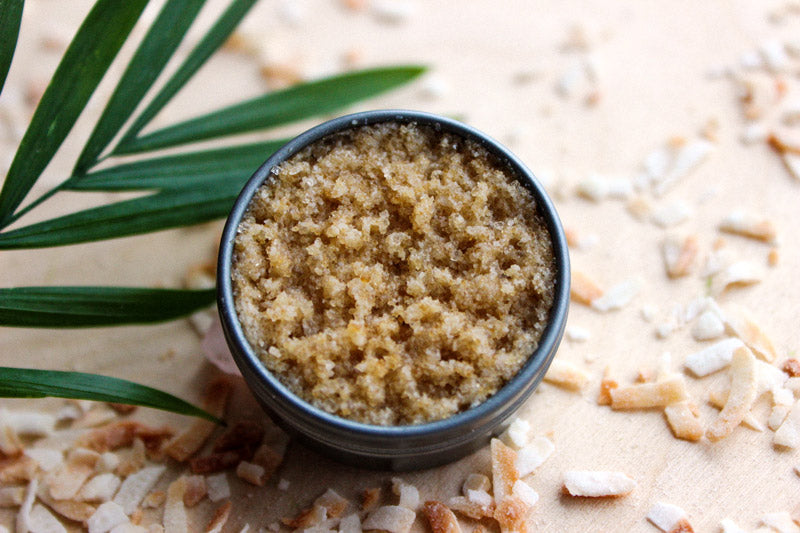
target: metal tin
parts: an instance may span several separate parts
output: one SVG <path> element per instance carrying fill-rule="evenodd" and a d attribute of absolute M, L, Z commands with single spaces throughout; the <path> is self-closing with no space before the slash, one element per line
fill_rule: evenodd
<path fill-rule="evenodd" d="M 222 236 L 218 260 L 217 291 L 218 308 L 227 342 L 247 384 L 264 409 L 288 432 L 324 455 L 360 467 L 401 471 L 427 468 L 455 461 L 487 444 L 490 438 L 503 430 L 506 422 L 535 390 L 554 357 L 565 328 L 569 299 L 570 268 L 566 239 L 557 213 L 545 190 L 530 171 L 507 149 L 481 132 L 451 119 L 422 112 L 401 110 L 377 110 L 343 116 L 324 123 L 299 135 L 270 156 L 246 184 L 229 215 Z M 417 425 L 389 426 L 370 425 L 342 418 L 323 411 L 298 398 L 264 367 L 248 343 L 238 319 L 233 300 L 231 269 L 234 241 L 239 224 L 254 194 L 270 174 L 273 167 L 288 159 L 307 146 L 326 136 L 355 127 L 383 122 L 416 123 L 478 142 L 507 167 L 518 181 L 532 193 L 551 236 L 557 270 L 554 302 L 549 321 L 537 348 L 516 375 L 489 399 L 475 407 L 442 420 Z"/>

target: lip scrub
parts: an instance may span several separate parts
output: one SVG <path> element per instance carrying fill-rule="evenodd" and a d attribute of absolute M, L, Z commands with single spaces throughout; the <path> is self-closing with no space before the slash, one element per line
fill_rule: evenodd
<path fill-rule="evenodd" d="M 343 117 L 311 130 L 280 150 L 257 172 L 240 197 L 223 234 L 219 273 L 220 311 L 226 336 L 243 374 L 263 405 L 292 431 L 330 455 L 363 465 L 407 469 L 453 460 L 484 442 L 534 389 L 553 356 L 564 327 L 568 294 L 568 262 L 562 231 L 548 198 L 514 157 L 473 130 L 449 120 L 421 113 L 385 111 Z M 341 430 L 360 434 L 333 444 Z M 387 450 L 371 441 L 392 438 Z"/>

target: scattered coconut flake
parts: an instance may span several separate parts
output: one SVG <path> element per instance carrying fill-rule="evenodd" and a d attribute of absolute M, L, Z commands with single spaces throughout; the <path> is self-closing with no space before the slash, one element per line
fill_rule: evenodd
<path fill-rule="evenodd" d="M 604 370 L 601 382 L 597 400 L 598 405 L 611 405 L 611 398 L 610 391 L 618 387 L 618 382 L 610 377 L 610 368 L 606 367 Z"/>
<path fill-rule="evenodd" d="M 585 305 L 591 305 L 597 299 L 603 295 L 603 290 L 590 278 L 585 274 L 580 271 L 572 269 L 571 274 L 571 284 L 570 288 L 571 294 L 571 299 L 576 301 Z"/>
<path fill-rule="evenodd" d="M 349 506 L 349 501 L 330 488 L 314 501 L 313 506 L 326 509 L 326 518 L 338 518 L 342 516 Z M 419 494 L 415 487 L 404 483 L 400 480 L 395 478 L 401 485 L 398 490 L 400 495 L 401 503 L 405 500 L 406 506 L 415 509 L 419 503 Z M 411 488 L 416 493 L 416 497 L 411 492 Z M 416 503 L 414 501 L 415 497 Z"/>
<path fill-rule="evenodd" d="M 362 511 L 369 511 L 376 507 L 381 498 L 381 491 L 380 487 L 374 487 L 372 488 L 364 489 L 361 494 L 361 507 Z"/>
<path fill-rule="evenodd" d="M 515 482 L 512 490 L 512 494 L 524 502 L 529 507 L 535 506 L 539 499 L 539 495 L 529 484 L 521 480 Z"/>
<path fill-rule="evenodd" d="M 584 198 L 595 202 L 599 202 L 605 199 L 609 194 L 609 186 L 607 180 L 602 176 L 596 174 L 592 174 L 587 178 L 579 182 L 576 189 L 577 194 Z"/>
<path fill-rule="evenodd" d="M 0 508 L 9 507 L 16 507 L 21 505 L 25 496 L 25 487 L 21 486 L 4 486 L 0 488 Z"/>
<path fill-rule="evenodd" d="M 769 250 L 767 257 L 767 263 L 770 267 L 774 267 L 778 265 L 780 258 L 780 253 L 778 247 L 774 247 Z"/>
<path fill-rule="evenodd" d="M 35 500 L 38 487 L 38 480 L 34 477 L 29 483 L 27 487 L 24 499 L 17 514 L 15 524 L 17 533 L 26 533 L 29 531 L 30 523 L 30 513 Z"/>
<path fill-rule="evenodd" d="M 666 322 L 656 325 L 655 331 L 656 337 L 660 339 L 664 339 L 670 336 L 674 331 L 676 327 L 674 323 Z"/>
<path fill-rule="evenodd" d="M 775 240 L 777 233 L 775 226 L 770 220 L 742 210 L 737 210 L 728 214 L 719 224 L 719 229 L 724 232 L 738 235 L 766 242 L 771 242 Z"/>
<path fill-rule="evenodd" d="M 706 139 L 697 139 L 683 145 L 678 149 L 672 162 L 670 170 L 655 184 L 654 193 L 658 196 L 662 196 L 676 184 L 681 179 L 687 175 L 708 157 L 714 149 L 714 144 Z"/>
<path fill-rule="evenodd" d="M 445 79 L 440 76 L 434 75 L 428 75 L 420 84 L 420 90 L 423 97 L 432 100 L 439 100 L 445 98 L 450 92 L 450 85 Z"/>
<path fill-rule="evenodd" d="M 25 449 L 24 453 L 35 461 L 41 470 L 45 472 L 50 472 L 62 464 L 64 460 L 63 453 L 59 450 L 47 448 L 30 447 L 30 448 Z"/>
<path fill-rule="evenodd" d="M 796 401 L 783 422 L 775 432 L 773 440 L 775 445 L 781 446 L 794 449 L 800 446 L 800 401 Z"/>
<path fill-rule="evenodd" d="M 207 494 L 207 485 L 204 476 L 198 475 L 185 476 L 186 482 L 186 488 L 183 501 L 186 507 L 192 507 L 198 504 Z"/>
<path fill-rule="evenodd" d="M 760 46 L 760 52 L 765 64 L 769 70 L 775 73 L 780 72 L 786 69 L 789 63 L 789 57 L 783 43 L 775 39 L 770 39 L 763 42 Z"/>
<path fill-rule="evenodd" d="M 163 518 L 165 533 L 188 533 L 187 513 L 183 501 L 186 489 L 186 477 L 179 477 L 168 486 Z"/>
<path fill-rule="evenodd" d="M 585 65 L 580 62 L 573 62 L 561 75 L 558 79 L 556 86 L 556 91 L 561 97 L 568 98 L 574 95 L 582 84 L 586 82 L 586 74 Z"/>
<path fill-rule="evenodd" d="M 479 496 L 478 501 L 474 501 L 462 496 L 455 496 L 448 500 L 447 505 L 453 510 L 468 517 L 478 520 L 493 517 L 495 508 L 493 499 L 487 503 L 482 500 Z M 475 492 L 483 492 L 481 491 L 472 491 Z"/>
<path fill-rule="evenodd" d="M 518 497 L 513 495 L 509 495 L 497 503 L 493 517 L 499 524 L 501 533 L 510 533 L 526 530 L 526 517 L 530 508 L 523 500 Z"/>
<path fill-rule="evenodd" d="M 692 441 L 696 441 L 703 437 L 704 432 L 704 428 L 699 416 L 699 411 L 697 405 L 689 399 L 666 406 L 664 410 L 668 423 L 676 438 Z"/>
<path fill-rule="evenodd" d="M 263 486 L 264 482 L 264 475 L 265 471 L 262 466 L 246 461 L 240 461 L 236 469 L 236 473 L 238 477 L 256 486 Z"/>
<path fill-rule="evenodd" d="M 88 519 L 87 524 L 89 533 L 104 533 L 108 532 L 115 527 L 121 524 L 129 522 L 128 517 L 122 508 L 111 500 L 100 505 L 92 516 Z"/>
<path fill-rule="evenodd" d="M 339 533 L 362 533 L 362 529 L 360 517 L 357 513 L 353 513 L 344 517 L 343 517 L 339 524 Z"/>
<path fill-rule="evenodd" d="M 653 505 L 648 513 L 646 518 L 663 532 L 668 533 L 689 533 L 694 531 L 688 520 L 688 516 L 683 509 L 673 504 L 658 502 Z"/>
<path fill-rule="evenodd" d="M 516 468 L 517 453 L 498 439 L 492 439 L 490 443 L 492 468 L 492 483 L 495 500 L 498 502 L 503 500 L 506 496 L 510 495 L 514 484 L 519 478 L 519 474 Z"/>
<path fill-rule="evenodd" d="M 518 449 L 526 445 L 529 441 L 529 436 L 531 428 L 530 423 L 527 421 L 516 416 L 512 421 L 508 428 L 504 433 L 503 440 L 513 448 Z"/>
<path fill-rule="evenodd" d="M 42 437 L 48 436 L 53 433 L 56 421 L 56 417 L 47 413 L 32 411 L 7 411 L 2 408 L 3 413 L 1 419 L 13 429 L 19 436 Z"/>
<path fill-rule="evenodd" d="M 487 476 L 477 473 L 470 473 L 462 484 L 462 494 L 468 497 L 468 491 L 481 491 L 488 492 L 491 488 L 491 482 Z"/>
<path fill-rule="evenodd" d="M 542 436 L 537 436 L 528 444 L 518 450 L 515 465 L 520 477 L 526 476 L 534 472 L 554 451 L 555 447 L 552 441 L 546 437 Z"/>
<path fill-rule="evenodd" d="M 639 292 L 639 283 L 634 280 L 627 280 L 613 286 L 601 296 L 593 300 L 591 303 L 592 308 L 601 312 L 606 312 L 622 308 L 630 302 Z"/>
<path fill-rule="evenodd" d="M 688 275 L 691 271 L 699 249 L 698 244 L 697 237 L 693 235 L 682 238 L 674 236 L 669 236 L 662 241 L 662 254 L 667 274 L 670 278 L 676 278 Z"/>
<path fill-rule="evenodd" d="M 720 526 L 722 530 L 722 533 L 748 533 L 741 528 L 734 522 L 730 519 L 725 518 L 720 522 Z"/>
<path fill-rule="evenodd" d="M 285 517 L 281 518 L 282 522 L 289 527 L 295 529 L 305 529 L 320 525 L 327 519 L 327 511 L 325 507 L 316 505 L 312 505 L 312 506 L 302 510 L 295 517 Z"/>
<path fill-rule="evenodd" d="M 99 453 L 83 448 L 75 448 L 69 454 L 66 461 L 56 469 L 48 473 L 45 479 L 51 496 L 57 500 L 67 500 L 75 497 L 83 484 L 95 471 L 95 465 L 99 457 Z"/>
<path fill-rule="evenodd" d="M 379 21 L 389 24 L 400 24 L 405 22 L 415 13 L 415 6 L 410 2 L 402 0 L 372 0 L 371 5 L 373 14 Z"/>
<path fill-rule="evenodd" d="M 786 152 L 781 155 L 784 165 L 792 176 L 797 180 L 800 181 L 800 155 Z"/>
<path fill-rule="evenodd" d="M 588 329 L 577 326 L 570 326 L 566 329 L 565 333 L 567 337 L 570 341 L 577 342 L 584 342 L 588 340 L 590 336 L 590 333 Z"/>
<path fill-rule="evenodd" d="M 35 504 L 32 509 L 29 516 L 29 522 L 28 524 L 30 533 L 66 533 L 66 529 L 52 513 L 40 504 Z"/>
<path fill-rule="evenodd" d="M 800 527 L 794 522 L 790 513 L 785 511 L 783 512 L 775 512 L 764 515 L 761 519 L 762 524 L 780 533 L 800 533 Z"/>
<path fill-rule="evenodd" d="M 466 490 L 466 496 L 469 501 L 479 505 L 483 507 L 490 507 L 493 503 L 493 499 L 491 495 L 485 490 Z"/>
<path fill-rule="evenodd" d="M 763 59 L 759 52 L 755 50 L 749 50 L 740 54 L 739 63 L 742 68 L 746 70 L 753 70 L 761 68 L 763 65 Z"/>
<path fill-rule="evenodd" d="M 725 329 L 725 325 L 719 314 L 711 310 L 705 310 L 698 318 L 692 328 L 691 333 L 692 337 L 698 341 L 712 340 L 721 337 L 724 333 Z"/>
<path fill-rule="evenodd" d="M 423 509 L 431 529 L 432 533 L 461 533 L 461 529 L 457 519 L 451 510 L 441 502 L 435 501 L 427 501 L 424 505 Z"/>
<path fill-rule="evenodd" d="M 604 471 L 573 471 L 564 472 L 564 489 L 569 495 L 579 497 L 620 497 L 628 494 L 636 487 L 636 482 L 622 472 Z"/>
<path fill-rule="evenodd" d="M 740 137 L 741 142 L 748 145 L 765 142 L 769 135 L 769 131 L 763 123 L 757 122 L 750 122 L 742 129 Z"/>
<path fill-rule="evenodd" d="M 647 322 L 653 322 L 657 313 L 657 309 L 654 305 L 650 304 L 645 304 L 640 310 L 640 314 L 643 320 Z"/>
<path fill-rule="evenodd" d="M 706 433 L 707 438 L 712 441 L 718 441 L 729 435 L 735 427 L 739 425 L 752 406 L 756 398 L 758 380 L 757 375 L 756 359 L 747 347 L 741 346 L 734 351 L 730 365 L 731 385 L 727 400 L 717 419 L 711 423 Z"/>
<path fill-rule="evenodd" d="M 667 228 L 675 226 L 687 220 L 692 215 L 692 210 L 684 201 L 676 200 L 663 205 L 653 212 L 650 219 L 653 223 L 662 228 Z"/>
<path fill-rule="evenodd" d="M 555 359 L 551 364 L 544 377 L 544 381 L 574 391 L 580 391 L 588 381 L 589 377 L 585 370 L 582 369 L 573 363 L 559 359 Z"/>
<path fill-rule="evenodd" d="M 687 356 L 684 366 L 692 372 L 696 377 L 703 377 L 720 370 L 728 365 L 731 361 L 734 351 L 743 346 L 742 340 L 734 338 L 728 338 L 700 351 Z"/>
<path fill-rule="evenodd" d="M 104 502 L 112 499 L 121 483 L 121 478 L 110 472 L 106 472 L 95 476 L 88 480 L 81 489 L 78 498 L 84 501 L 91 501 Z"/>
<path fill-rule="evenodd" d="M 205 533 L 220 533 L 227 521 L 230 515 L 232 505 L 231 501 L 227 501 L 215 510 L 214 514 L 205 529 Z"/>
<path fill-rule="evenodd" d="M 229 484 L 227 479 L 227 475 L 224 471 L 219 473 L 206 477 L 206 482 L 209 499 L 213 502 L 216 502 L 230 497 L 231 493 Z"/>
<path fill-rule="evenodd" d="M 416 517 L 416 513 L 405 507 L 388 505 L 379 507 L 369 514 L 362 524 L 363 530 L 382 530 L 391 533 L 407 533 L 410 529 Z"/>
<path fill-rule="evenodd" d="M 185 461 L 199 450 L 210 436 L 216 427 L 216 423 L 203 419 L 196 419 L 186 430 L 166 445 L 164 452 L 177 461 Z M 209 385 L 204 395 L 203 409 L 217 417 L 223 416 L 231 389 L 230 383 L 224 379 L 220 379 L 213 382 Z"/>
<path fill-rule="evenodd" d="M 777 356 L 774 346 L 769 338 L 746 309 L 739 307 L 729 310 L 725 317 L 727 329 L 734 335 L 740 339 L 752 350 L 755 355 L 764 361 L 772 363 Z"/>
<path fill-rule="evenodd" d="M 129 514 L 133 513 L 147 494 L 152 488 L 166 469 L 165 465 L 152 465 L 143 468 L 137 472 L 127 477 L 122 483 L 117 493 L 114 497 L 113 501 L 124 509 L 125 513 Z"/>
<path fill-rule="evenodd" d="M 609 391 L 611 398 L 611 409 L 643 409 L 657 407 L 663 407 L 687 398 L 685 382 L 681 376 L 676 375 L 662 381 L 614 388 Z"/>

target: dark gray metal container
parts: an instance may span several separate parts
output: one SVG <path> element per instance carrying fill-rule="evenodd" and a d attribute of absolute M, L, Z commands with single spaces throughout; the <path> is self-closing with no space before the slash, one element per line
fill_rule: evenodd
<path fill-rule="evenodd" d="M 564 331 L 568 310 L 570 273 L 568 249 L 562 226 L 552 202 L 532 173 L 508 150 L 479 131 L 454 120 L 422 112 L 399 110 L 380 110 L 358 113 L 337 118 L 306 131 L 289 142 L 267 159 L 248 182 L 239 196 L 225 225 L 219 252 L 217 281 L 218 307 L 226 339 L 236 362 L 252 392 L 263 407 L 285 430 L 325 455 L 356 466 L 378 469 L 411 470 L 427 468 L 454 461 L 487 444 L 490 438 L 503 430 L 506 422 L 532 393 L 541 380 L 554 357 Z M 273 167 L 288 159 L 307 146 L 326 136 L 355 127 L 383 122 L 416 123 L 478 142 L 508 168 L 518 181 L 532 193 L 551 236 L 557 269 L 554 302 L 549 321 L 537 348 L 517 374 L 500 390 L 480 405 L 445 419 L 425 424 L 400 426 L 378 426 L 356 422 L 327 413 L 298 398 L 264 367 L 246 340 L 234 306 L 231 277 L 232 256 L 237 228 L 255 192 L 269 176 Z"/>

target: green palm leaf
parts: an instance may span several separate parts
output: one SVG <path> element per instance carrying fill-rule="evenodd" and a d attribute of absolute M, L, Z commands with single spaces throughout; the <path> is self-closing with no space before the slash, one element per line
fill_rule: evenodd
<path fill-rule="evenodd" d="M 76 163 L 74 173 L 79 174 L 85 173 L 96 161 L 102 151 L 119 131 L 160 73 L 182 40 L 186 32 L 206 0 L 169 0 L 164 6 L 134 54 Z"/>
<path fill-rule="evenodd" d="M 424 68 L 419 66 L 402 66 L 369 69 L 348 73 L 301 84 L 283 90 L 270 93 L 133 139 L 121 141 L 115 150 L 114 154 L 129 154 L 169 147 L 224 136 L 283 125 L 304 119 L 337 111 L 357 102 L 407 83 L 424 72 Z"/>
<path fill-rule="evenodd" d="M 18 37 L 24 1 L 22 0 L 0 0 L 0 91 L 2 91 L 13 57 Z"/>
<path fill-rule="evenodd" d="M 192 290 L 110 287 L 70 286 L 66 287 L 25 287 L 0 289 L 0 325 L 19 327 L 80 327 L 107 326 L 123 324 L 160 322 L 177 318 L 212 304 L 215 298 L 215 290 Z"/>
<path fill-rule="evenodd" d="M 225 425 L 222 420 L 203 410 L 170 394 L 145 386 L 117 378 L 87 373 L 0 367 L 0 397 L 15 398 L 33 398 L 54 397 L 100 401 L 136 405 L 203 418 L 219 424 Z"/>
<path fill-rule="evenodd" d="M 232 188 L 241 188 L 257 168 L 275 151 L 288 141 L 287 138 L 278 140 L 188 153 L 144 160 L 120 165 L 72 178 L 65 184 L 65 188 L 71 190 L 106 191 L 171 189 L 191 187 L 207 187 L 216 183 L 229 183 Z"/>
<path fill-rule="evenodd" d="M 27 226 L 0 234 L 0 249 L 40 248 L 95 241 L 196 224 L 227 216 L 241 188 L 239 183 L 231 183 L 200 189 L 192 188 L 161 192 L 138 198 L 89 209 Z"/>
<path fill-rule="evenodd" d="M 123 136 L 120 143 L 125 144 L 132 140 L 158 113 L 191 78 L 214 52 L 224 43 L 242 19 L 249 11 L 257 0 L 235 0 L 220 17 L 165 85 L 136 119 Z"/>
<path fill-rule="evenodd" d="M 64 55 L 39 104 L 12 163 L 0 195 L 0 224 L 6 223 L 30 190 L 65 138 L 147 3 L 147 0 L 98 0 L 78 31 Z"/>

